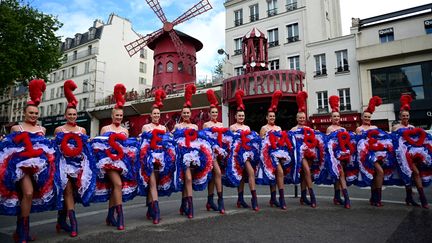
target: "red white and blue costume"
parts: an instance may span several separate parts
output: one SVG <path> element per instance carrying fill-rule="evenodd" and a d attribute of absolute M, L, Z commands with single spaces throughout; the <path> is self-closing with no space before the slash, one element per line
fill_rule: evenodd
<path fill-rule="evenodd" d="M 252 167 L 256 170 L 260 162 L 261 139 L 258 134 L 254 131 L 238 131 L 234 133 L 233 140 L 232 151 L 228 161 L 226 172 L 227 182 L 226 180 L 226 185 L 232 187 L 237 187 L 242 179 L 246 161 L 249 161 Z"/>
<path fill-rule="evenodd" d="M 140 169 L 138 175 L 138 194 L 142 196 L 147 196 L 149 189 L 149 182 L 152 172 L 156 170 L 159 172 L 159 178 L 157 186 L 158 194 L 160 196 L 169 196 L 174 190 L 174 176 L 176 161 L 176 154 L 174 141 L 171 135 L 165 131 L 156 129 L 149 132 L 143 132 L 141 136 L 141 142 L 139 159 Z"/>
<path fill-rule="evenodd" d="M 92 151 L 89 142 L 88 144 L 89 137 L 82 133 L 75 133 L 62 130 L 62 132 L 57 133 L 56 136 L 55 141 L 57 145 L 56 163 L 58 167 L 58 172 L 60 179 L 60 185 L 57 202 L 58 208 L 63 208 L 63 192 L 69 179 L 72 179 L 73 187 L 77 189 L 75 201 L 82 203 L 84 206 L 88 206 L 94 193 L 96 184 L 96 178 L 97 172 Z"/>
<path fill-rule="evenodd" d="M 95 159 L 98 173 L 95 193 L 93 199 L 94 202 L 104 202 L 108 200 L 110 196 L 111 184 L 109 180 L 106 176 L 106 170 L 114 170 L 119 171 L 122 181 L 122 198 L 124 202 L 132 199 L 135 197 L 137 190 L 137 181 L 136 181 L 139 164 L 137 159 L 138 153 L 138 142 L 136 138 L 127 138 L 125 134 L 109 131 L 101 136 L 95 137 L 92 141 L 91 145 Z"/>
<path fill-rule="evenodd" d="M 206 138 L 206 139 L 210 144 L 212 148 L 214 160 L 218 162 L 221 171 L 222 177 L 222 181 L 224 184 L 227 183 L 226 171 L 228 164 L 229 154 L 230 156 L 233 140 L 233 134 L 228 128 L 218 127 L 212 127 L 210 128 L 206 128 L 201 131 Z"/>
<path fill-rule="evenodd" d="M 394 156 L 393 144 L 391 135 L 379 129 L 371 129 L 363 132 L 357 136 L 357 158 L 360 174 L 357 185 L 360 186 L 370 186 L 374 176 L 375 168 L 374 163 L 380 163 L 384 172 L 384 184 L 389 185 L 400 184 L 395 176 L 396 162 Z"/>
<path fill-rule="evenodd" d="M 432 180 L 432 135 L 427 133 L 422 128 L 403 128 L 393 132 L 394 146 L 401 176 L 405 185 L 411 185 L 412 179 L 412 167 L 415 163 L 419 171 L 423 186 L 427 186 L 431 184 Z"/>
<path fill-rule="evenodd" d="M 287 184 L 294 184 L 299 183 L 299 175 L 300 165 L 294 160 L 294 149 L 291 132 L 285 131 L 268 131 L 265 137 L 262 141 L 261 154 L 261 162 L 257 177 L 257 183 L 265 185 L 275 185 L 276 181 L 276 172 L 278 164 L 281 164 L 284 174 L 284 182 Z"/>
<path fill-rule="evenodd" d="M 56 199 L 56 187 L 55 182 L 60 181 L 56 172 L 55 157 L 55 148 L 50 140 L 46 139 L 42 130 L 34 133 L 23 131 L 21 125 L 19 125 L 21 131 L 7 135 L 4 140 L 0 143 L 0 214 L 5 215 L 20 215 L 20 190 L 18 187 L 18 183 L 26 174 L 31 176 L 34 182 L 34 192 L 32 202 L 31 212 L 41 212 L 55 209 Z"/>
<path fill-rule="evenodd" d="M 212 147 L 206 139 L 205 133 L 189 128 L 185 128 L 183 129 L 176 129 L 173 134 L 176 145 L 176 174 L 175 172 L 176 191 L 182 191 L 184 182 L 184 174 L 187 168 L 192 168 L 192 184 L 193 190 L 200 191 L 205 189 L 209 180 L 211 179 L 213 166 L 213 156 Z"/>
<path fill-rule="evenodd" d="M 306 126 L 293 131 L 293 136 L 295 144 L 295 155 L 296 162 L 301 169 L 302 159 L 304 158 L 313 163 L 310 166 L 311 175 L 313 181 L 316 181 L 316 183 L 320 183 L 321 176 L 321 172 L 323 169 L 325 164 L 324 162 L 325 152 L 324 141 L 325 135 Z"/>
<path fill-rule="evenodd" d="M 325 157 L 325 168 L 322 173 L 323 173 L 321 183 L 326 184 L 333 184 L 339 180 L 341 171 L 344 171 L 346 181 L 348 185 L 354 184 L 358 178 L 359 168 L 357 163 L 356 154 L 357 156 L 356 149 L 357 148 L 356 141 L 356 136 L 353 132 L 349 132 L 344 130 L 338 130 L 331 133 L 326 136 L 325 141 L 326 146 L 325 148 L 326 152 Z"/>

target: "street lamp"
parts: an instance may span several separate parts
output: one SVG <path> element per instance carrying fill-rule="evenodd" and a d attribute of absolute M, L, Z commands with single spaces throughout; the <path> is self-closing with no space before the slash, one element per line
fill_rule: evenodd
<path fill-rule="evenodd" d="M 228 60 L 229 60 L 229 55 L 223 48 L 219 48 L 221 49 L 217 49 L 219 50 L 217 51 L 219 55 L 221 55 L 225 54 Z"/>

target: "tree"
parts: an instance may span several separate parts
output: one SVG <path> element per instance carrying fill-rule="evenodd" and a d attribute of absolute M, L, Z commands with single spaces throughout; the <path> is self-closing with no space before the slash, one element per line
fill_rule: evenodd
<path fill-rule="evenodd" d="M 16 81 L 27 81 L 33 78 L 45 78 L 54 69 L 60 67 L 62 54 L 60 50 L 61 39 L 54 34 L 63 25 L 53 16 L 44 14 L 19 0 L 0 0 L 0 89 L 4 88 Z"/>
<path fill-rule="evenodd" d="M 224 64 L 222 60 L 218 60 L 218 62 L 214 68 L 213 72 L 215 76 L 217 76 L 222 77 L 223 75 L 223 64 Z"/>

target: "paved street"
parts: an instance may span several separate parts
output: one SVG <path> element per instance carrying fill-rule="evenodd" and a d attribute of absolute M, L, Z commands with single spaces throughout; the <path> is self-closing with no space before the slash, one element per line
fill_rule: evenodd
<path fill-rule="evenodd" d="M 229 242 L 265 242 L 274 241 L 299 242 L 340 242 L 344 241 L 355 242 L 432 242 L 432 211 L 406 206 L 402 203 L 405 195 L 404 188 L 396 187 L 386 187 L 383 192 L 385 207 L 377 208 L 368 205 L 369 190 L 351 186 L 352 208 L 348 210 L 332 204 L 332 187 L 316 187 L 318 198 L 318 206 L 315 210 L 306 206 L 300 206 L 297 199 L 293 197 L 293 186 L 287 186 L 287 211 L 268 207 L 268 187 L 258 186 L 260 211 L 256 212 L 246 209 L 239 209 L 235 208 L 236 191 L 232 189 L 225 189 L 227 214 L 223 215 L 205 210 L 206 192 L 195 193 L 194 203 L 195 209 L 195 217 L 192 221 L 178 214 L 179 200 L 179 193 L 167 198 L 162 198 L 160 203 L 162 215 L 162 222 L 158 225 L 154 225 L 145 218 L 144 198 L 138 197 L 132 201 L 125 204 L 125 213 L 126 231 L 118 231 L 104 224 L 104 219 L 106 215 L 106 204 L 95 204 L 88 208 L 78 207 L 77 212 L 79 227 L 79 237 L 71 238 L 65 233 L 55 233 L 56 212 L 39 213 L 31 215 L 31 231 L 37 238 L 38 242 L 75 242 L 79 241 L 94 242 L 129 242 L 134 241 L 157 242 L 165 241 L 170 242 L 214 242 L 218 241 Z M 11 235 L 15 227 L 15 217 L 0 216 L 0 242 L 12 242 Z M 427 194 L 431 199 L 432 191 L 429 187 Z"/>

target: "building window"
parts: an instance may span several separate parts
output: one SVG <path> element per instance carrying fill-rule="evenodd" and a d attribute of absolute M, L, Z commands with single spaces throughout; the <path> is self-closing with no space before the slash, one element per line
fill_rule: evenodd
<path fill-rule="evenodd" d="M 84 93 L 88 92 L 88 88 L 89 82 L 88 84 L 88 79 L 87 79 L 83 81 L 83 93 Z"/>
<path fill-rule="evenodd" d="M 347 54 L 347 50 L 343 50 L 339 51 L 335 51 L 336 57 L 337 62 L 336 73 L 343 72 L 348 72 L 349 70 L 348 59 Z"/>
<path fill-rule="evenodd" d="M 297 9 L 297 0 L 287 0 L 286 3 L 286 11 L 292 11 L 296 9 Z"/>
<path fill-rule="evenodd" d="M 50 93 L 50 99 L 54 99 L 55 97 L 54 98 L 55 88 L 51 88 Z"/>
<path fill-rule="evenodd" d="M 258 4 L 255 4 L 250 6 L 250 22 L 253 22 L 259 20 L 259 11 Z"/>
<path fill-rule="evenodd" d="M 40 106 L 39 109 L 40 117 L 43 117 L 44 115 L 44 106 Z"/>
<path fill-rule="evenodd" d="M 89 73 L 90 62 L 85 62 L 85 67 L 84 72 L 85 74 Z"/>
<path fill-rule="evenodd" d="M 288 57 L 288 59 L 289 69 L 294 70 L 300 70 L 300 56 L 291 56 L 293 57 Z"/>
<path fill-rule="evenodd" d="M 82 101 L 83 105 L 82 109 L 83 107 L 83 110 L 86 110 L 88 107 L 88 98 L 83 98 Z"/>
<path fill-rule="evenodd" d="M 236 67 L 235 69 L 234 67 L 234 72 L 237 76 L 242 75 L 244 74 L 244 70 L 243 67 Z"/>
<path fill-rule="evenodd" d="M 279 68 L 279 59 L 275 59 L 277 60 L 273 60 L 269 61 L 269 70 L 278 70 Z"/>
<path fill-rule="evenodd" d="M 166 69 L 167 68 L 166 72 L 171 72 L 169 73 L 173 72 L 174 68 L 173 64 L 170 60 L 167 64 L 167 65 Z"/>
<path fill-rule="evenodd" d="M 69 72 L 69 77 L 71 78 L 76 76 L 76 67 L 71 67 L 70 71 Z"/>
<path fill-rule="evenodd" d="M 92 45 L 89 45 L 87 48 L 87 54 L 90 55 L 92 54 Z"/>
<path fill-rule="evenodd" d="M 269 48 L 274 47 L 279 45 L 278 38 L 278 28 L 273 29 L 269 30 L 268 31 L 268 40 Z"/>
<path fill-rule="evenodd" d="M 147 50 L 143 48 L 143 49 L 140 50 L 140 57 L 144 59 L 147 59 Z"/>
<path fill-rule="evenodd" d="M 61 75 L 63 81 L 64 80 L 66 79 L 66 70 L 62 70 L 61 73 L 62 71 L 62 77 Z"/>
<path fill-rule="evenodd" d="M 60 86 L 62 87 L 59 87 L 59 93 L 61 98 L 64 97 L 64 86 Z"/>
<path fill-rule="evenodd" d="M 58 111 L 58 115 L 60 115 L 63 111 L 63 103 L 59 103 L 58 106 L 59 107 L 57 113 Z"/>
<path fill-rule="evenodd" d="M 237 26 L 242 25 L 243 23 L 243 14 L 242 9 L 241 9 L 234 11 L 234 25 Z"/>
<path fill-rule="evenodd" d="M 184 67 L 182 62 L 179 62 L 178 65 L 178 72 L 183 72 L 184 71 Z"/>
<path fill-rule="evenodd" d="M 163 64 L 162 63 L 158 63 L 157 68 L 157 73 L 163 73 Z"/>
<path fill-rule="evenodd" d="M 288 38 L 287 39 L 288 43 L 299 41 L 299 36 L 298 23 L 294 23 L 294 24 L 287 25 Z"/>
<path fill-rule="evenodd" d="M 326 64 L 326 59 L 325 54 L 319 54 L 321 55 L 317 55 L 313 56 L 315 57 L 316 66 L 315 77 L 318 76 L 327 75 Z"/>
<path fill-rule="evenodd" d="M 140 77 L 139 79 L 139 83 L 143 85 L 147 84 L 146 83 L 146 79 L 144 77 Z"/>
<path fill-rule="evenodd" d="M 73 53 L 73 60 L 76 60 L 77 58 L 77 53 L 76 49 Z"/>
<path fill-rule="evenodd" d="M 52 104 L 50 105 L 49 106 L 49 115 L 52 116 L 54 111 L 54 105 Z"/>
<path fill-rule="evenodd" d="M 52 75 L 52 80 L 53 82 L 57 81 L 57 74 L 55 71 Z"/>
<path fill-rule="evenodd" d="M 389 28 L 380 30 L 379 29 L 379 33 L 380 43 L 384 43 L 394 41 L 394 32 L 393 28 Z"/>
<path fill-rule="evenodd" d="M 242 54 L 242 38 L 238 38 L 234 39 L 234 55 L 238 55 Z"/>
<path fill-rule="evenodd" d="M 318 109 L 318 113 L 328 113 L 328 96 L 327 91 L 319 91 L 321 92 L 317 92 Z"/>
<path fill-rule="evenodd" d="M 146 73 L 146 63 L 142 62 L 140 62 L 139 67 L 139 71 L 142 73 Z"/>
<path fill-rule="evenodd" d="M 349 111 L 351 110 L 350 93 L 350 89 L 348 88 L 344 88 L 346 89 L 338 89 L 338 91 L 340 99 L 340 111 Z"/>
<path fill-rule="evenodd" d="M 388 67 L 379 69 L 371 69 L 372 95 L 375 96 L 380 96 L 384 103 L 394 103 L 399 101 L 400 95 L 402 93 L 410 94 L 414 100 L 424 100 L 429 88 L 427 84 L 432 83 L 432 77 L 430 74 L 430 70 L 432 70 L 432 60 L 427 62 L 424 62 L 399 66 Z"/>
<path fill-rule="evenodd" d="M 277 0 L 267 0 L 268 6 L 268 11 L 267 9 L 268 14 L 268 18 L 269 17 L 273 16 L 277 14 Z"/>

